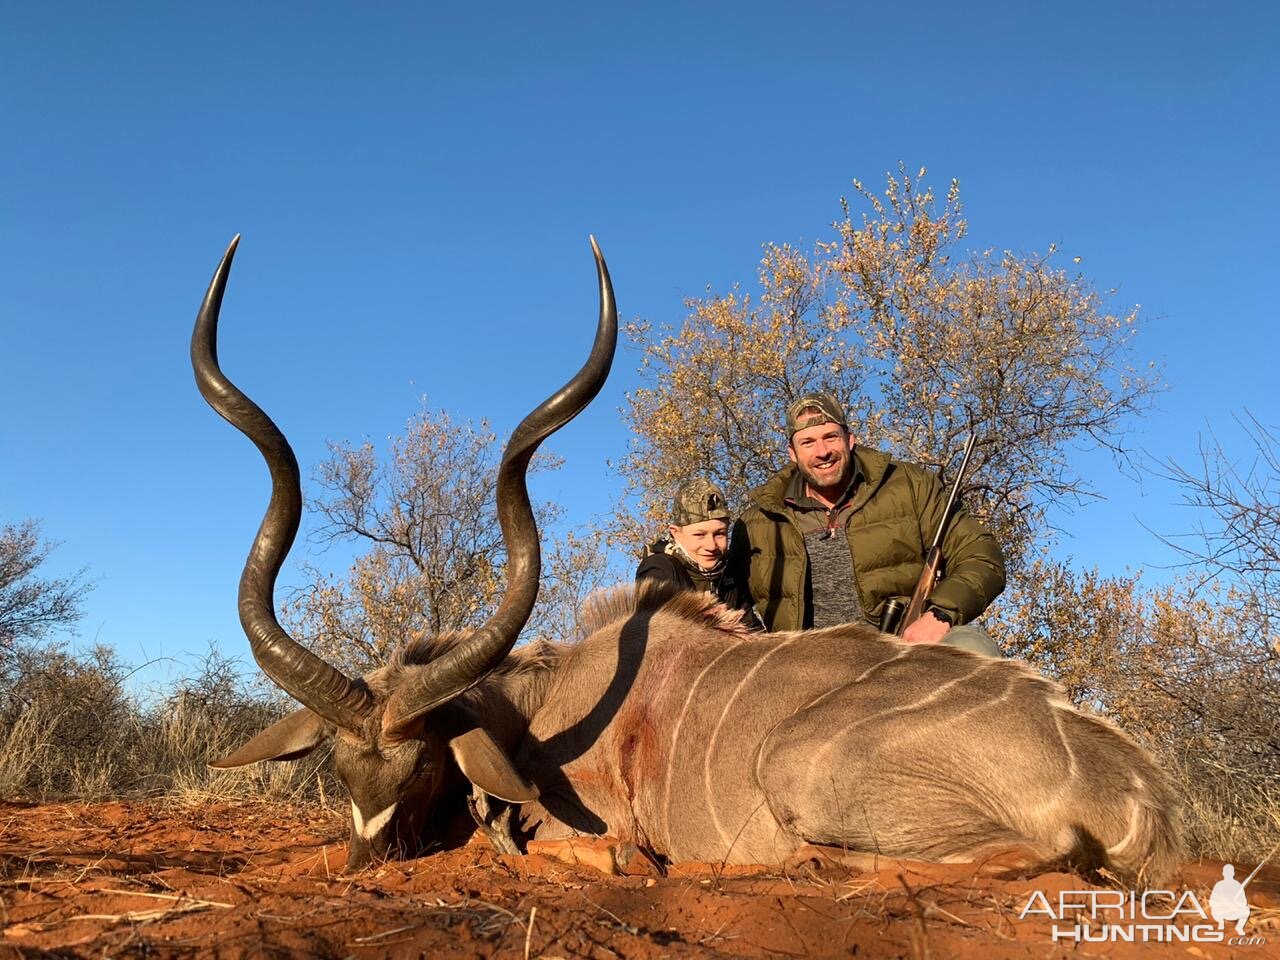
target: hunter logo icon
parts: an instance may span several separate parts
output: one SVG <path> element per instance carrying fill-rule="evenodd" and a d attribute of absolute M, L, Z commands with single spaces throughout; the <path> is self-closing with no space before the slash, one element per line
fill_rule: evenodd
<path fill-rule="evenodd" d="M 1221 928 L 1229 921 L 1236 921 L 1236 933 L 1243 936 L 1245 922 L 1248 918 L 1250 909 L 1245 892 L 1245 887 L 1256 873 L 1257 868 L 1243 883 L 1234 879 L 1234 866 L 1226 863 L 1223 867 L 1223 879 L 1216 883 L 1210 895 L 1209 906 L 1213 918 Z"/>

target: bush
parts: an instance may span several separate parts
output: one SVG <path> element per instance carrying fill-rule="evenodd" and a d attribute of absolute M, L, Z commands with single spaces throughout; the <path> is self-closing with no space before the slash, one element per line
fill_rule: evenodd
<path fill-rule="evenodd" d="M 212 651 L 193 676 L 181 680 L 164 696 L 151 702 L 126 693 L 127 672 L 110 649 L 100 647 L 78 654 L 59 644 L 20 647 L 4 662 L 0 677 L 0 745 L 0 796 L 41 800 L 167 797 L 182 800 L 249 798 L 279 801 L 327 798 L 335 793 L 325 763 L 328 751 L 321 750 L 301 761 L 258 765 L 237 770 L 212 770 L 206 763 L 228 753 L 291 708 L 280 696 L 245 684 L 234 662 Z"/>
<path fill-rule="evenodd" d="M 0 686 L 0 728 L 9 730 L 0 749 L 0 785 L 7 795 L 100 797 L 108 794 L 132 764 L 129 746 L 137 738 L 139 716 L 123 687 L 126 671 L 109 648 L 98 646 L 81 655 L 70 651 L 61 643 L 44 646 L 27 645 L 16 648 L 5 661 L 3 682 Z"/>

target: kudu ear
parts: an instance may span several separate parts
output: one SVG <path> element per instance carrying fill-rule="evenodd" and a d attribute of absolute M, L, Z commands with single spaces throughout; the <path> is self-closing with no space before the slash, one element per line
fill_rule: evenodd
<path fill-rule="evenodd" d="M 332 732 L 332 725 L 305 707 L 294 712 L 263 730 L 231 754 L 207 765 L 213 768 L 234 768 L 266 760 L 293 760 L 306 755 L 322 743 Z"/>
<path fill-rule="evenodd" d="M 527 781 L 516 769 L 505 752 L 482 727 L 474 727 L 449 740 L 449 747 L 456 762 L 463 773 L 470 782 L 492 796 L 513 803 L 524 803 L 536 799 L 539 794 L 537 787 Z"/>

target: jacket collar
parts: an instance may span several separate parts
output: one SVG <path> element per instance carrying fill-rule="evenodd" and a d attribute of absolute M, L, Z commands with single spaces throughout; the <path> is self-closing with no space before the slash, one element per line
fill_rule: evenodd
<path fill-rule="evenodd" d="M 797 469 L 792 474 L 783 495 L 784 503 L 793 509 L 830 511 L 831 509 L 809 493 L 805 480 Z M 857 458 L 853 456 L 852 461 L 853 467 L 852 474 L 842 493 L 835 503 L 834 509 L 842 510 L 852 501 L 860 485 L 866 480 Z"/>

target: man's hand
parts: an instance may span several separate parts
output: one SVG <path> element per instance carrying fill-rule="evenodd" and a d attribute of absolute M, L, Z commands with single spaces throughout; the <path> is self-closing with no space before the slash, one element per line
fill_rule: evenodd
<path fill-rule="evenodd" d="M 902 638 L 906 643 L 933 644 L 940 642 L 950 628 L 950 624 L 936 618 L 931 611 L 927 611 L 905 630 Z"/>

